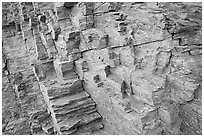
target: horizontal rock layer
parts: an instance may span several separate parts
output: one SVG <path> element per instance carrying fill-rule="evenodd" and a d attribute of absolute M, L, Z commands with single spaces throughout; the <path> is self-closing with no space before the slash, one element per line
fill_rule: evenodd
<path fill-rule="evenodd" d="M 202 108 L 202 83 L 202 58 L 202 4 L 194 2 L 188 3 L 183 2 L 175 3 L 154 3 L 136 2 L 130 3 L 120 2 L 2 2 L 2 47 L 3 51 L 2 62 L 3 81 L 2 85 L 3 105 L 2 125 L 3 134 L 169 134 L 202 134 Z"/>

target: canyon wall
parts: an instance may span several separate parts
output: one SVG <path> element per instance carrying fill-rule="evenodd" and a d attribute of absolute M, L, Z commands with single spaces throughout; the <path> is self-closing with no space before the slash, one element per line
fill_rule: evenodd
<path fill-rule="evenodd" d="M 2 134 L 60 134 L 65 135 L 70 134 L 125 135 L 145 134 L 176 135 L 191 135 L 202 134 L 202 3 L 177 3 L 109 2 L 42 2 L 3 2 L 2 7 L 2 113 Z"/>

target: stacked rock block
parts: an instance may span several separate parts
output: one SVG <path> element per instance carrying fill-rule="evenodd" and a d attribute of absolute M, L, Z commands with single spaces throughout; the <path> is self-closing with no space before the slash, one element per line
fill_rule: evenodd
<path fill-rule="evenodd" d="M 66 29 L 71 26 L 70 13 L 71 15 L 71 7 L 73 6 L 68 7 L 62 6 L 58 7 L 56 7 L 57 14 L 58 22 L 62 31 Z"/>
<path fill-rule="evenodd" d="M 66 78 L 70 79 L 74 79 L 79 77 L 78 76 L 76 72 L 75 71 L 74 62 L 72 61 L 67 61 L 65 62 L 55 62 L 55 67 L 57 71 L 57 73 L 59 77 L 59 78 L 68 79 Z"/>
<path fill-rule="evenodd" d="M 70 21 L 70 13 L 71 9 L 74 5 L 69 7 L 68 5 L 58 5 L 55 3 L 54 5 L 56 13 L 52 13 L 53 15 L 51 22 L 48 23 L 48 29 L 50 29 L 51 35 L 48 32 L 47 39 L 49 42 L 45 40 L 47 50 L 39 50 L 38 54 L 42 55 L 46 55 L 47 51 L 51 51 L 50 47 L 51 48 L 56 49 L 58 53 L 54 58 L 44 58 L 38 59 L 38 63 L 34 63 L 36 75 L 39 80 L 41 89 L 42 91 L 50 112 L 52 116 L 56 131 L 60 134 L 78 134 L 91 133 L 96 130 L 103 128 L 103 126 L 100 122 L 101 117 L 96 109 L 96 105 L 89 95 L 86 91 L 82 90 L 83 87 L 81 82 L 78 78 L 78 75 L 75 71 L 74 61 L 81 57 L 79 49 L 80 39 L 81 41 L 80 32 L 77 30 L 73 30 L 73 26 L 67 21 Z M 52 85 L 52 83 L 48 85 L 46 83 L 50 80 L 55 80 L 54 83 L 58 85 Z M 62 81 L 67 82 L 67 85 L 60 84 Z M 43 40 L 43 35 L 41 35 L 39 40 Z M 40 47 L 43 48 L 43 41 Z M 52 39 L 50 38 L 52 34 Z M 50 43 L 52 45 L 47 45 Z M 58 78 L 59 80 L 55 79 Z"/>
<path fill-rule="evenodd" d="M 202 46 L 201 22 L 201 8 L 197 2 L 191 5 L 186 4 L 190 7 L 186 9 L 185 8 L 181 9 L 182 7 L 187 6 L 181 4 L 175 5 L 170 3 L 166 4 L 161 3 L 160 7 L 167 7 L 167 5 L 169 9 L 177 7 L 180 10 L 172 10 L 169 14 L 165 16 L 166 23 L 165 26 L 167 30 L 171 35 L 173 40 L 178 41 L 178 46 L 175 47 L 176 52 L 173 53 L 172 59 L 170 63 L 171 67 L 171 73 L 168 78 L 171 86 L 171 98 L 180 105 L 179 114 L 182 120 L 181 125 L 181 131 L 185 134 L 202 134 L 200 126 L 202 119 L 200 116 L 201 114 L 201 108 L 202 104 L 200 98 L 202 97 L 201 92 L 201 67 L 202 67 L 201 62 L 202 51 L 200 50 Z M 176 14 L 179 18 L 179 20 L 176 19 Z M 186 117 L 191 117 L 189 119 Z M 185 61 L 182 63 L 180 62 Z"/>
<path fill-rule="evenodd" d="M 111 2 L 91 3 L 83 2 L 79 3 L 71 2 L 60 3 L 28 2 L 17 3 L 3 3 L 2 35 L 4 56 L 3 69 L 3 102 L 8 102 L 3 107 L 3 134 L 90 134 L 94 131 L 103 134 L 151 134 L 166 134 L 170 135 L 181 134 L 202 134 L 202 93 L 201 61 L 202 52 L 201 29 L 202 19 L 201 14 L 202 8 L 200 3 L 123 3 Z M 102 115 L 105 119 L 105 130 L 98 130 L 104 127 L 101 121 Z"/>
<path fill-rule="evenodd" d="M 201 45 L 201 7 L 199 3 L 136 3 L 94 3 L 94 7 L 92 11 L 94 16 L 94 28 L 81 29 L 84 38 L 79 48 L 83 50 L 82 59 L 76 61 L 77 72 L 80 72 L 80 77 L 91 84 L 97 76 L 101 78 L 104 83 L 109 80 L 114 83 L 118 87 L 110 91 L 114 94 L 121 92 L 115 89 L 122 87 L 123 80 L 127 84 L 126 91 L 128 95 L 124 100 L 128 100 L 128 105 L 123 109 L 128 111 L 134 118 L 127 119 L 136 123 L 138 131 L 142 134 L 199 134 L 200 130 L 196 132 L 187 132 L 187 122 L 184 122 L 187 116 L 182 117 L 180 114 L 185 114 L 181 108 L 186 105 L 189 110 L 191 105 L 188 105 L 188 101 L 197 102 L 197 94 L 201 95 L 201 74 Z M 73 21 L 85 14 L 81 10 L 73 12 Z M 101 73 L 108 64 L 111 68 L 111 72 L 106 79 L 105 74 Z M 196 111 L 194 116 L 191 112 L 190 114 L 194 117 L 200 120 L 193 120 L 199 125 L 201 120 L 200 115 L 200 111 Z M 89 71 L 83 71 L 83 61 L 88 61 Z M 105 46 L 100 49 L 100 37 L 105 40 L 102 40 Z M 97 100 L 99 100 L 99 93 L 93 92 Z M 96 89 L 106 88 L 105 84 Z M 105 98 L 97 102 L 103 104 Z M 80 24 L 74 23 L 77 28 L 80 28 Z M 184 7 L 189 5 L 189 9 Z M 201 110 L 198 106 L 196 109 Z M 196 9 L 192 10 L 193 6 Z M 114 95 L 113 97 L 109 99 L 114 99 Z M 123 102 L 123 99 L 119 100 Z M 82 3 L 79 7 L 83 5 Z"/>
<path fill-rule="evenodd" d="M 94 3 L 92 2 L 88 2 L 81 4 L 82 10 L 83 8 L 82 13 L 84 16 L 81 16 L 83 17 L 79 19 L 80 28 L 81 30 L 93 28 L 94 26 L 94 20 L 93 9 Z"/>
<path fill-rule="evenodd" d="M 48 81 L 52 79 L 56 79 L 58 77 L 62 79 L 68 77 L 69 83 L 78 80 L 77 73 L 74 72 L 73 60 L 69 61 L 66 56 L 63 58 L 66 58 L 67 62 L 63 62 L 59 61 L 57 48 L 55 44 L 59 34 L 64 29 L 60 21 L 62 20 L 58 14 L 53 12 L 54 3 L 36 3 L 26 2 L 24 3 L 3 3 L 3 7 L 7 7 L 3 12 L 6 18 L 3 21 L 3 48 L 5 52 L 5 57 L 4 69 L 5 79 L 8 79 L 9 85 L 13 85 L 15 88 L 10 91 L 15 93 L 16 101 L 19 105 L 20 115 L 16 113 L 12 114 L 18 119 L 11 119 L 11 121 L 5 117 L 3 131 L 6 134 L 57 134 L 55 133 L 69 134 L 74 133 L 69 130 L 69 128 L 79 134 L 90 133 L 103 127 L 100 121 L 101 117 L 96 109 L 96 105 L 87 92 L 81 89 L 82 85 L 75 84 L 73 83 L 64 88 L 63 84 L 57 91 L 51 91 L 58 94 L 58 90 L 63 89 L 62 95 L 68 95 L 66 97 L 71 99 L 65 101 L 64 105 L 70 106 L 66 109 L 62 107 L 58 110 L 61 116 L 61 122 L 58 126 L 59 118 L 56 124 L 54 115 L 50 109 L 50 104 L 43 95 L 45 95 L 42 91 L 41 86 L 41 82 Z M 77 50 L 77 44 L 74 44 L 80 42 L 79 32 L 75 32 L 78 37 L 72 34 L 66 40 L 68 48 L 64 49 L 71 55 L 73 45 Z M 69 19 L 70 12 L 66 12 L 62 16 L 67 15 L 65 19 Z M 50 101 L 56 99 L 61 100 L 60 95 L 59 96 L 50 100 Z M 73 128 L 72 124 L 75 119 L 77 122 Z M 81 94 L 78 94 L 77 88 L 80 88 Z M 63 119 L 64 118 L 69 120 L 62 123 Z M 5 113 L 10 113 L 10 107 Z M 55 72 L 58 68 L 60 69 L 59 73 Z M 69 118 L 75 116 L 70 122 Z M 57 130 L 60 125 L 62 130 Z M 56 69 L 55 63 L 58 65 Z M 67 113 L 67 117 L 63 115 Z M 5 11 L 9 9 L 12 11 Z M 11 6 L 13 8 L 7 8 Z"/>
<path fill-rule="evenodd" d="M 9 73 L 5 73 L 5 75 L 9 80 L 9 85 L 13 87 L 12 90 L 15 95 L 16 105 L 18 105 L 18 111 L 13 111 L 16 118 L 15 120 L 8 122 L 9 119 L 5 119 L 8 123 L 4 128 L 3 133 L 12 135 L 17 134 L 21 135 L 24 134 L 54 134 L 53 126 L 53 122 L 51 121 L 51 117 L 47 111 L 47 108 L 42 95 L 40 91 L 38 83 L 32 70 L 32 66 L 29 65 L 31 59 L 29 55 L 30 53 L 28 49 L 27 45 L 29 41 L 29 38 L 32 38 L 32 34 L 30 35 L 26 35 L 26 39 L 23 34 L 24 31 L 30 31 L 29 26 L 24 26 L 25 24 L 30 25 L 26 21 L 25 16 L 25 9 L 33 10 L 32 3 L 3 3 L 3 5 L 9 5 L 13 7 L 9 9 L 14 10 L 5 14 L 6 17 L 13 13 L 13 18 L 10 18 L 15 26 L 16 24 L 16 28 L 10 29 L 14 35 L 11 36 L 3 34 L 3 48 L 6 55 L 6 68 Z M 10 22 L 7 17 L 7 20 L 4 20 L 6 26 L 9 26 Z M 38 115 L 38 113 L 42 113 L 43 116 Z M 22 30 L 22 25 L 24 28 Z M 10 109 L 9 107 L 7 113 Z M 4 26 L 3 29 L 4 31 Z M 38 116 L 33 116 L 36 115 Z"/>
<path fill-rule="evenodd" d="M 100 122 L 101 117 L 96 109 L 96 105 L 89 95 L 86 91 L 82 90 L 83 87 L 81 82 L 78 78 L 78 75 L 75 71 L 74 61 L 80 57 L 79 45 L 81 39 L 79 31 L 75 30 L 70 30 L 69 27 L 72 28 L 71 24 L 67 24 L 70 17 L 70 13 L 71 7 L 65 7 L 64 5 L 60 5 L 54 4 L 55 9 L 56 13 L 52 13 L 54 17 L 52 21 L 48 24 L 51 32 L 47 34 L 47 41 L 42 37 L 45 35 L 40 35 L 39 39 L 35 38 L 36 40 L 41 42 L 39 47 L 45 47 L 44 50 L 37 50 L 38 55 L 42 55 L 42 59 L 38 57 L 37 63 L 34 63 L 34 67 L 37 79 L 39 80 L 41 89 L 47 105 L 48 109 L 51 114 L 54 124 L 55 129 L 58 134 L 80 134 L 91 133 L 96 130 L 103 128 L 103 126 Z M 53 58 L 49 58 L 47 52 L 53 50 L 51 49 L 56 49 L 57 53 Z M 64 81 L 66 84 L 62 85 Z M 53 81 L 50 84 L 49 81 Z M 47 45 L 50 43 L 52 45 Z"/>
<path fill-rule="evenodd" d="M 102 128 L 103 128 L 103 126 L 100 121 L 101 120 L 101 116 L 97 111 L 95 102 L 91 99 L 90 95 L 83 89 L 83 84 L 81 80 L 74 78 L 76 79 L 73 79 L 67 80 L 63 83 L 57 80 L 54 80 L 49 83 L 44 82 L 41 86 L 41 89 L 45 90 L 44 91 L 44 96 L 47 100 L 48 107 L 55 122 L 55 127 L 57 130 L 59 134 L 67 135 L 68 134 L 85 134 L 93 132 Z"/>
<path fill-rule="evenodd" d="M 94 13 L 93 15 L 94 9 L 94 3 L 92 2 L 82 2 L 77 4 L 77 9 L 73 8 L 73 12 L 71 12 L 75 15 L 71 17 L 72 19 L 73 24 L 75 27 L 76 25 L 78 29 L 82 30 L 89 29 L 94 27 Z"/>

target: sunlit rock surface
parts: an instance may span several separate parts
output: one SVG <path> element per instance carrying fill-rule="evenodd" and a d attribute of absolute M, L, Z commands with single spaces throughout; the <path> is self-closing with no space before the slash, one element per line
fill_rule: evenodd
<path fill-rule="evenodd" d="M 128 135 L 202 135 L 202 3 L 190 2 L 167 3 L 123 2 L 2 2 L 2 133 L 6 135 Z"/>

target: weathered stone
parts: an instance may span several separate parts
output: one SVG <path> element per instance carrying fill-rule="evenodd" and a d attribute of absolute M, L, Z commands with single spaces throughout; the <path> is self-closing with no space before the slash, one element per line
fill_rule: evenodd
<path fill-rule="evenodd" d="M 81 121 L 80 122 L 81 125 L 87 124 L 93 121 L 101 118 L 101 116 L 96 112 L 94 113 L 93 113 L 87 116 L 82 117 Z"/>
<path fill-rule="evenodd" d="M 31 16 L 31 28 L 33 28 L 37 26 L 39 24 L 38 19 L 37 17 Z"/>
<path fill-rule="evenodd" d="M 66 49 L 69 53 L 73 53 L 71 52 L 75 49 L 79 49 L 79 45 L 81 41 L 80 34 L 80 33 L 78 30 L 77 32 L 73 32 L 69 33 L 69 36 L 65 39 L 67 39 L 66 44 Z"/>
<path fill-rule="evenodd" d="M 26 89 L 26 87 L 25 83 L 19 83 L 21 84 L 17 87 L 18 91 L 18 92 L 23 91 L 27 90 Z"/>
<path fill-rule="evenodd" d="M 197 74 L 195 73 L 199 73 L 200 69 L 200 60 L 197 58 L 193 58 L 195 57 L 184 54 L 181 54 L 183 55 L 178 55 L 173 57 L 171 61 L 171 70 L 174 72 L 179 72 L 184 74 L 195 75 Z M 193 73 L 191 74 L 188 73 Z"/>
<path fill-rule="evenodd" d="M 82 17 L 79 21 L 80 28 L 81 30 L 90 29 L 94 27 L 94 20 L 93 15 L 87 15 L 89 16 Z"/>
<path fill-rule="evenodd" d="M 23 31 L 23 38 L 26 39 L 31 38 L 33 36 L 33 32 L 31 31 Z M 26 42 L 27 42 L 27 41 L 26 40 Z"/>
<path fill-rule="evenodd" d="M 17 31 L 20 32 L 23 30 L 20 28 L 22 28 L 20 23 L 18 24 L 16 24 Z"/>
<path fill-rule="evenodd" d="M 175 123 L 176 119 L 180 116 L 178 116 L 179 112 L 179 109 L 175 102 L 169 102 L 167 103 L 163 106 L 158 109 L 158 113 L 161 119 L 161 121 L 163 121 L 166 125 L 171 127 L 172 124 Z"/>
<path fill-rule="evenodd" d="M 84 15 L 86 16 L 92 14 L 93 14 L 93 9 L 94 11 L 93 6 L 94 8 L 94 3 L 92 2 L 86 2 L 84 3 L 85 7 Z"/>
<path fill-rule="evenodd" d="M 30 118 L 31 121 L 33 122 L 37 120 L 37 125 L 36 125 L 37 127 L 36 132 L 37 130 L 37 134 L 39 134 L 39 132 L 43 132 L 47 134 L 54 134 L 54 129 L 53 124 L 55 123 L 53 123 L 51 115 L 46 111 L 48 110 L 42 110 L 44 111 L 39 111 L 35 113 L 34 112 Z"/>
<path fill-rule="evenodd" d="M 193 49 L 195 50 L 191 50 L 190 53 L 192 55 L 202 55 L 202 51 L 199 49 Z"/>
<path fill-rule="evenodd" d="M 158 126 L 158 127 L 153 128 L 155 129 L 150 130 L 145 134 L 147 135 L 163 135 L 163 131 L 162 127 Z"/>
<path fill-rule="evenodd" d="M 65 31 L 66 31 L 66 28 L 67 30 L 70 26 L 71 28 L 71 20 L 69 19 L 62 19 L 58 21 L 60 27 L 62 32 Z"/>
<path fill-rule="evenodd" d="M 95 112 L 96 113 L 97 113 L 96 110 L 95 106 L 91 106 L 84 109 L 85 108 L 83 108 L 79 110 L 72 113 L 64 114 L 56 114 L 56 117 L 57 121 L 61 123 L 62 121 L 66 121 L 66 119 L 69 119 L 69 121 L 73 121 L 72 120 L 76 121 L 76 120 L 78 121 L 80 119 L 90 117 L 89 114 L 91 114 Z M 90 122 L 91 122 L 93 121 L 89 121 L 88 123 L 85 124 L 88 124 Z M 82 125 L 80 124 L 81 125 L 76 125 L 78 126 Z"/>
<path fill-rule="evenodd" d="M 72 117 L 73 115 L 77 115 L 77 113 L 83 114 L 80 112 L 84 112 L 89 110 L 93 110 L 94 109 L 96 104 L 93 102 L 90 104 L 86 104 L 82 106 L 80 106 L 76 108 L 72 108 L 67 110 L 66 108 L 61 109 L 57 109 L 53 112 L 55 112 L 56 119 L 57 118 L 61 116 L 65 116 L 64 115 Z"/>
<path fill-rule="evenodd" d="M 40 37 L 39 38 L 40 34 L 41 33 L 37 33 L 36 35 L 35 33 L 36 39 L 36 47 L 37 51 L 38 59 L 41 60 L 48 58 L 48 54 L 46 49 Z"/>
<path fill-rule="evenodd" d="M 103 86 L 103 82 L 99 82 L 97 85 L 97 87 L 99 87 Z"/>
<path fill-rule="evenodd" d="M 113 61 L 113 66 L 112 64 L 109 66 L 113 67 L 117 66 L 121 64 L 120 59 L 120 54 L 113 51 L 114 50 L 109 50 L 109 54 L 108 52 L 109 56 L 109 59 Z"/>
<path fill-rule="evenodd" d="M 94 28 L 94 16 L 92 15 L 88 15 L 90 16 L 86 16 L 86 29 Z"/>
<path fill-rule="evenodd" d="M 116 56 L 117 59 L 118 57 L 118 61 L 119 60 L 121 65 L 127 67 L 127 68 L 131 68 L 136 67 L 134 65 L 134 61 L 135 59 L 134 54 L 131 49 L 130 47 L 121 47 L 123 48 L 119 48 L 121 49 L 116 51 L 119 53 L 119 57 Z"/>
<path fill-rule="evenodd" d="M 158 54 L 157 53 L 156 60 L 156 64 L 155 62 L 156 66 L 155 71 L 159 72 L 158 71 L 161 73 L 164 73 L 168 68 L 166 67 L 169 67 L 171 57 L 171 53 L 161 52 Z"/>
<path fill-rule="evenodd" d="M 163 88 L 155 92 L 153 92 L 152 96 L 153 102 L 155 106 L 159 106 L 164 103 L 169 101 L 170 99 L 170 93 L 169 95 L 170 90 L 167 85 L 166 87 L 165 85 L 165 88 Z"/>
<path fill-rule="evenodd" d="M 76 71 L 78 74 L 81 80 L 83 78 L 84 72 L 90 71 L 89 70 L 88 62 L 85 60 L 79 59 L 75 61 Z"/>
<path fill-rule="evenodd" d="M 53 28 L 54 30 L 54 40 L 58 40 L 58 35 L 60 34 L 61 30 L 61 28 L 57 26 Z"/>
<path fill-rule="evenodd" d="M 54 99 L 62 97 L 66 95 L 72 95 L 83 91 L 82 82 L 79 80 L 76 81 L 67 87 L 56 88 L 52 88 L 47 90 L 49 98 L 49 99 L 53 100 L 51 99 Z"/>
<path fill-rule="evenodd" d="M 108 64 L 105 68 L 106 77 L 109 77 L 107 76 L 111 74 L 111 70 L 109 65 Z"/>
<path fill-rule="evenodd" d="M 109 43 L 108 35 L 104 35 L 106 36 L 101 37 L 99 43 L 99 49 L 105 48 L 108 47 L 108 41 Z"/>
<path fill-rule="evenodd" d="M 153 111 L 148 112 L 145 116 L 141 118 L 142 126 L 143 124 L 143 129 L 150 132 L 151 131 L 152 133 L 152 129 L 153 130 L 158 127 L 159 127 L 159 123 L 160 123 L 158 114 L 157 110 L 153 110 Z"/>
<path fill-rule="evenodd" d="M 40 20 L 42 23 L 46 23 L 46 16 L 44 15 L 42 16 L 40 16 Z"/>
<path fill-rule="evenodd" d="M 69 96 L 65 96 L 61 98 L 57 98 L 57 99 L 51 101 L 52 107 L 59 107 L 65 105 L 72 104 L 70 103 L 76 102 L 80 100 L 87 99 L 89 97 L 88 93 L 84 92 L 81 92 L 75 95 Z"/>
<path fill-rule="evenodd" d="M 5 133 L 12 135 L 30 135 L 31 131 L 30 133 L 30 127 L 28 121 L 25 119 L 18 119 L 20 120 L 13 121 L 9 123 L 8 124 L 5 129 Z"/>
<path fill-rule="evenodd" d="M 86 28 L 86 18 L 87 20 L 86 16 L 84 17 L 83 17 L 79 19 L 79 27 L 81 30 L 85 30 Z"/>
<path fill-rule="evenodd" d="M 72 109 L 76 109 L 80 107 L 84 107 L 83 106 L 91 104 L 93 107 L 94 103 L 89 97 L 89 99 L 83 100 L 76 102 L 71 103 L 73 104 L 67 104 L 63 106 L 57 107 L 53 107 L 53 109 L 55 112 L 59 112 L 65 110 L 67 111 L 68 109 L 68 111 Z"/>
<path fill-rule="evenodd" d="M 76 121 L 71 121 L 68 123 L 62 124 L 64 125 L 60 127 L 60 131 L 63 131 L 61 132 L 66 131 L 67 131 L 71 128 L 72 128 L 76 127 L 79 123 L 80 120 Z"/>
<path fill-rule="evenodd" d="M 71 62 L 67 61 L 68 62 L 56 62 L 55 64 L 55 68 L 59 77 L 64 78 L 73 79 L 77 78 L 77 74 L 75 72 L 74 64 L 71 60 Z"/>
<path fill-rule="evenodd" d="M 127 93 L 126 92 L 127 86 L 125 81 L 123 81 L 121 85 L 121 89 L 122 97 L 124 98 Z"/>
<path fill-rule="evenodd" d="M 53 40 L 50 34 L 49 34 L 47 35 L 46 36 L 46 40 L 48 41 L 46 41 L 48 49 L 49 49 L 48 52 L 50 54 L 50 58 L 56 58 L 57 52 L 54 41 Z"/>
<path fill-rule="evenodd" d="M 63 7 L 59 7 L 58 6 L 57 11 L 58 20 L 66 19 L 69 18 L 70 12 L 71 11 L 67 8 Z"/>
<path fill-rule="evenodd" d="M 81 131 L 83 135 L 84 132 L 88 132 L 88 134 L 93 133 L 91 132 L 98 131 L 100 129 L 104 128 L 104 126 L 100 121 L 98 122 L 92 122 L 84 126 L 82 126 L 78 129 L 77 136 L 79 133 L 79 136 Z"/>
<path fill-rule="evenodd" d="M 132 76 L 132 83 L 133 93 L 137 96 L 135 97 L 142 101 L 151 105 L 154 105 L 154 98 L 153 96 L 154 92 L 155 92 L 164 87 L 165 83 L 165 78 L 160 77 L 158 76 L 154 76 L 150 75 L 140 72 L 140 74 L 134 72 Z"/>
<path fill-rule="evenodd" d="M 102 2 L 64 2 L 2 2 L 2 43 L 4 56 L 2 82 L 2 105 L 2 128 L 3 134 L 60 134 L 64 135 L 79 134 L 140 134 L 157 135 L 202 134 L 202 54 L 202 3 L 190 2 L 169 3 L 139 2 L 134 3 Z M 24 77 L 12 75 L 20 71 Z M 99 131 L 103 126 L 102 121 L 105 129 Z M 29 64 L 33 66 L 34 72 Z M 104 120 L 100 121 L 103 115 Z"/>
<path fill-rule="evenodd" d="M 54 9 L 54 3 L 52 2 L 41 2 L 39 3 L 38 4 L 38 8 L 42 10 L 43 12 L 48 11 Z"/>
<path fill-rule="evenodd" d="M 171 89 L 171 97 L 172 97 L 174 101 L 182 103 L 186 101 L 189 101 L 193 99 L 194 98 L 194 94 L 193 94 L 196 89 L 198 88 L 199 84 L 194 81 L 193 81 L 190 79 L 189 78 L 184 80 L 184 78 L 177 74 L 178 75 L 172 74 L 170 75 L 168 75 L 169 81 L 170 79 Z"/>
<path fill-rule="evenodd" d="M 85 72 L 89 71 L 89 69 L 87 61 L 83 61 L 82 64 L 82 71 Z"/>
<path fill-rule="evenodd" d="M 38 64 L 34 64 L 34 69 L 35 73 L 38 78 L 39 81 L 41 81 L 45 79 L 46 78 L 51 79 L 56 77 L 56 73 L 53 62 L 52 60 Z"/>
<path fill-rule="evenodd" d="M 94 6 L 95 10 L 94 8 L 95 13 L 103 13 L 106 12 L 104 13 L 108 12 L 109 3 L 94 3 Z M 97 7 L 97 8 L 96 9 L 96 7 Z"/>
<path fill-rule="evenodd" d="M 99 75 L 97 75 L 93 77 L 95 83 L 97 83 L 101 80 L 100 79 Z"/>
<path fill-rule="evenodd" d="M 77 129 L 78 128 L 72 128 L 69 130 L 61 131 L 61 134 L 64 135 L 72 135 L 76 133 Z"/>
<path fill-rule="evenodd" d="M 14 79 L 15 83 L 19 83 L 23 78 L 23 76 L 21 72 L 18 72 L 14 74 Z"/>
<path fill-rule="evenodd" d="M 42 131 L 42 127 L 41 126 L 37 120 L 35 120 L 31 122 L 31 133 L 33 134 L 37 134 Z"/>
<path fill-rule="evenodd" d="M 182 120 L 181 127 L 180 127 L 182 132 L 185 134 L 195 135 L 200 134 L 202 133 L 201 128 L 202 124 L 201 120 L 202 122 L 201 112 L 197 111 L 199 110 L 198 105 L 200 106 L 199 103 L 197 105 L 193 105 L 191 104 L 196 104 L 196 101 L 194 101 L 190 104 L 181 105 L 180 108 L 180 112 L 179 116 L 180 115 Z"/>
<path fill-rule="evenodd" d="M 120 4 L 122 3 L 116 2 L 110 2 L 110 4 L 108 8 L 109 10 L 109 12 L 114 12 L 119 10 L 120 8 Z"/>
<path fill-rule="evenodd" d="M 69 8 L 70 8 L 77 4 L 77 2 L 65 2 L 64 5 L 64 7 Z"/>
<path fill-rule="evenodd" d="M 11 37 L 15 36 L 16 27 L 15 26 L 15 22 L 10 22 L 9 25 L 4 26 L 3 29 L 2 33 L 4 37 Z"/>
<path fill-rule="evenodd" d="M 142 119 L 141 117 L 141 122 L 144 124 L 156 119 L 158 119 L 159 115 L 158 117 L 158 113 L 157 110 L 155 110 L 148 112 Z"/>
<path fill-rule="evenodd" d="M 170 125 L 167 125 L 161 121 L 161 125 L 164 129 L 164 131 L 162 131 L 169 135 L 179 135 L 181 133 L 180 129 L 181 123 L 182 121 L 180 117 L 177 117 L 176 121 Z"/>
<path fill-rule="evenodd" d="M 56 133 L 53 126 L 49 127 L 51 126 L 46 126 L 48 127 L 42 127 L 43 130 L 46 134 L 51 135 L 56 135 Z"/>

